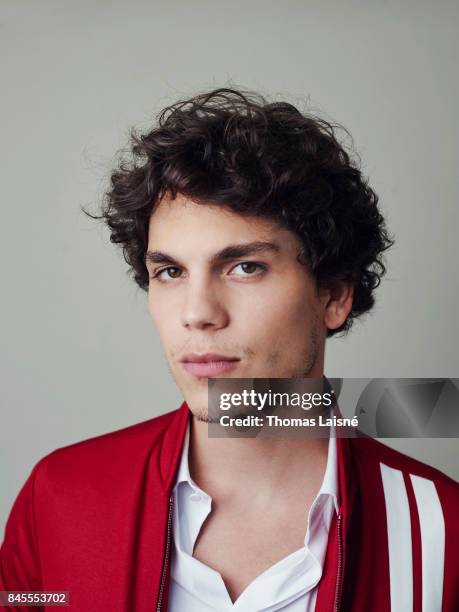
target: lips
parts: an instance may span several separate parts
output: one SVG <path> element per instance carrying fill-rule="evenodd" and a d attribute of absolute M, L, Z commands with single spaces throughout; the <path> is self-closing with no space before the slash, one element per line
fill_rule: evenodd
<path fill-rule="evenodd" d="M 181 360 L 182 365 L 186 371 L 196 376 L 200 377 L 216 376 L 234 369 L 237 365 L 239 358 L 235 357 L 212 353 L 208 353 L 200 355 L 191 353 L 184 356 Z"/>

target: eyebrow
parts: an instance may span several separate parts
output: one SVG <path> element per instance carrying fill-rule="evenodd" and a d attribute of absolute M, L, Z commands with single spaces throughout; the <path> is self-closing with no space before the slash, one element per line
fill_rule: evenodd
<path fill-rule="evenodd" d="M 256 241 L 250 243 L 229 245 L 216 253 L 211 258 L 211 263 L 217 263 L 240 258 L 256 254 L 265 254 L 280 253 L 280 248 L 278 244 L 264 241 Z M 171 263 L 175 264 L 179 263 L 171 256 L 161 251 L 153 251 L 147 250 L 145 257 L 145 263 Z"/>

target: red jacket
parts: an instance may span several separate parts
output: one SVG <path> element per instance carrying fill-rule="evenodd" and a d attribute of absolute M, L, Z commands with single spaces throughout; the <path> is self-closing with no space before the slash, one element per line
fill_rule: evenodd
<path fill-rule="evenodd" d="M 190 411 L 184 402 L 177 410 L 135 425 L 55 450 L 36 464 L 14 503 L 6 526 L 4 542 L 0 551 L 0 590 L 69 591 L 71 612 L 150 612 L 167 610 L 171 541 L 172 491 Z M 459 608 L 459 534 L 458 529 L 459 485 L 437 470 L 397 452 L 370 438 L 338 439 L 339 476 L 342 505 L 339 519 L 335 519 L 330 532 L 323 576 L 319 584 L 316 611 L 399 612 L 457 612 Z M 18 606 L 16 610 L 32 609 Z"/>

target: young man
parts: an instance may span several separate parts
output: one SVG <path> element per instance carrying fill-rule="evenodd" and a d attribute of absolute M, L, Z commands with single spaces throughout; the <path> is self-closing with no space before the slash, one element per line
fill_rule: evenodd
<path fill-rule="evenodd" d="M 213 438 L 208 436 L 208 378 L 324 378 L 325 339 L 350 328 L 354 319 L 372 308 L 375 290 L 385 270 L 381 256 L 391 243 L 374 194 L 337 140 L 332 125 L 301 113 L 288 103 L 269 103 L 257 96 L 223 88 L 165 108 L 152 132 L 133 138 L 133 163 L 122 163 L 113 174 L 103 213 L 114 243 L 120 243 L 138 285 L 148 291 L 149 310 L 160 337 L 170 370 L 185 399 L 179 409 L 139 424 L 59 449 L 38 461 L 11 511 L 1 552 L 1 590 L 69 590 L 72 611 L 274 611 L 452 611 L 458 609 L 457 520 L 458 485 L 438 471 L 370 439 L 320 438 Z"/>

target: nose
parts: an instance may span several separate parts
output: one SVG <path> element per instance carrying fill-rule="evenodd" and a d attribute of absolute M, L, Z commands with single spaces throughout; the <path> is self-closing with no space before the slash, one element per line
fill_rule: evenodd
<path fill-rule="evenodd" d="M 202 330 L 209 329 L 219 329 L 224 327 L 228 324 L 229 318 L 228 311 L 224 303 L 224 297 L 218 287 L 212 286 L 210 282 L 205 279 L 195 279 L 195 282 L 189 283 L 186 294 L 184 297 L 182 313 L 182 323 L 185 328 Z"/>

